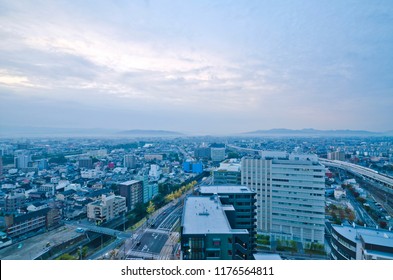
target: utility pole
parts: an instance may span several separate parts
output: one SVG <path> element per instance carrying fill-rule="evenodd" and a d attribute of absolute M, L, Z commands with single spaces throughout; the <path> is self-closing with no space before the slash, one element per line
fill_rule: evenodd
<path fill-rule="evenodd" d="M 80 260 L 84 259 L 83 258 L 82 251 L 82 246 L 79 246 L 79 250 Z"/>

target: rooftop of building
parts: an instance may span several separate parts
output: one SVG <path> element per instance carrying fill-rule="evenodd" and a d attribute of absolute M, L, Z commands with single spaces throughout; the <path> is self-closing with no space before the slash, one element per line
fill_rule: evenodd
<path fill-rule="evenodd" d="M 220 166 L 214 171 L 225 171 L 240 172 L 241 168 L 241 164 L 239 160 L 235 160 L 229 159 L 220 163 Z"/>
<path fill-rule="evenodd" d="M 120 183 L 120 185 L 123 185 L 128 186 L 141 182 L 138 180 L 131 180 L 127 181 Z"/>
<path fill-rule="evenodd" d="M 364 240 L 365 243 L 370 244 L 382 246 L 393 247 L 393 232 L 388 230 L 379 229 L 373 228 L 368 228 L 362 227 L 342 225 L 332 225 L 335 231 L 337 231 L 340 235 L 344 236 L 354 242 L 360 242 L 360 238 Z"/>
<path fill-rule="evenodd" d="M 249 188 L 245 186 L 235 185 L 214 185 L 210 186 L 200 186 L 200 193 L 205 194 L 253 194 L 254 192 L 249 189 Z"/>
<path fill-rule="evenodd" d="M 253 255 L 255 259 L 256 260 L 282 260 L 281 256 L 279 254 L 267 253 L 257 253 Z"/>
<path fill-rule="evenodd" d="M 217 197 L 190 196 L 186 199 L 183 214 L 183 219 L 182 223 L 183 229 L 183 234 L 223 234 L 244 233 L 248 233 L 248 231 L 244 229 L 232 229 L 229 223 L 226 215 L 224 211 L 224 208 Z"/>
<path fill-rule="evenodd" d="M 43 216 L 45 216 L 50 210 L 49 206 L 45 208 L 35 211 L 26 213 L 26 214 L 17 215 L 16 217 L 14 214 L 14 224 L 16 224 L 24 222 L 28 220 Z"/>

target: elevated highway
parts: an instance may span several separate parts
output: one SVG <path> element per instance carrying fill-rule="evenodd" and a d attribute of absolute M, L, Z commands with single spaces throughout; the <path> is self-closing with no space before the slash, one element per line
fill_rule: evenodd
<path fill-rule="evenodd" d="M 330 160 L 322 158 L 319 158 L 319 162 L 327 167 L 332 167 L 342 169 L 353 174 L 369 181 L 377 183 L 388 193 L 393 194 L 393 178 L 389 176 L 383 175 L 374 170 L 365 167 L 350 163 L 336 160 Z"/>

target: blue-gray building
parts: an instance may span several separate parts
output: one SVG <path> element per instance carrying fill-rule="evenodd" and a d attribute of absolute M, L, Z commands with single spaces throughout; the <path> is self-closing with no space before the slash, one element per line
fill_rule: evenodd
<path fill-rule="evenodd" d="M 200 186 L 197 192 L 201 195 L 206 196 L 218 195 L 218 197 L 223 205 L 232 205 L 235 210 L 235 216 L 232 224 L 231 224 L 233 228 L 240 229 L 247 229 L 249 233 L 249 243 L 247 244 L 247 248 L 250 254 L 247 258 L 252 258 L 251 253 L 255 251 L 256 245 L 256 236 L 257 232 L 256 227 L 256 205 L 255 207 L 256 199 L 256 193 L 248 188 L 244 186 L 230 185 L 217 185 L 213 186 Z"/>
<path fill-rule="evenodd" d="M 193 173 L 199 174 L 203 172 L 203 164 L 199 162 L 198 163 L 187 161 L 186 160 L 183 164 L 183 171 L 188 173 L 192 172 Z"/>
<path fill-rule="evenodd" d="M 237 260 L 252 259 L 252 252 L 250 252 L 248 247 L 250 235 L 247 229 L 238 229 L 233 226 L 236 224 L 236 217 L 235 208 L 231 205 L 223 205 L 217 195 L 213 196 L 191 196 L 185 199 L 181 228 L 181 259 L 190 260 Z"/>

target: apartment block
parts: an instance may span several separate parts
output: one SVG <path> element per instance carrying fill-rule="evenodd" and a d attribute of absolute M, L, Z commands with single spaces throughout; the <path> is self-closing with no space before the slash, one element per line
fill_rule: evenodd
<path fill-rule="evenodd" d="M 131 180 L 119 184 L 119 188 L 120 196 L 124 197 L 126 199 L 126 203 L 127 211 L 130 211 L 134 209 L 137 203 L 142 203 L 143 201 L 143 185 L 142 181 L 136 180 Z"/>
<path fill-rule="evenodd" d="M 126 212 L 126 198 L 112 194 L 108 196 L 104 195 L 103 194 L 101 200 L 99 200 L 92 202 L 87 205 L 87 215 L 88 219 L 94 221 L 99 224 L 109 221 L 121 215 Z"/>

